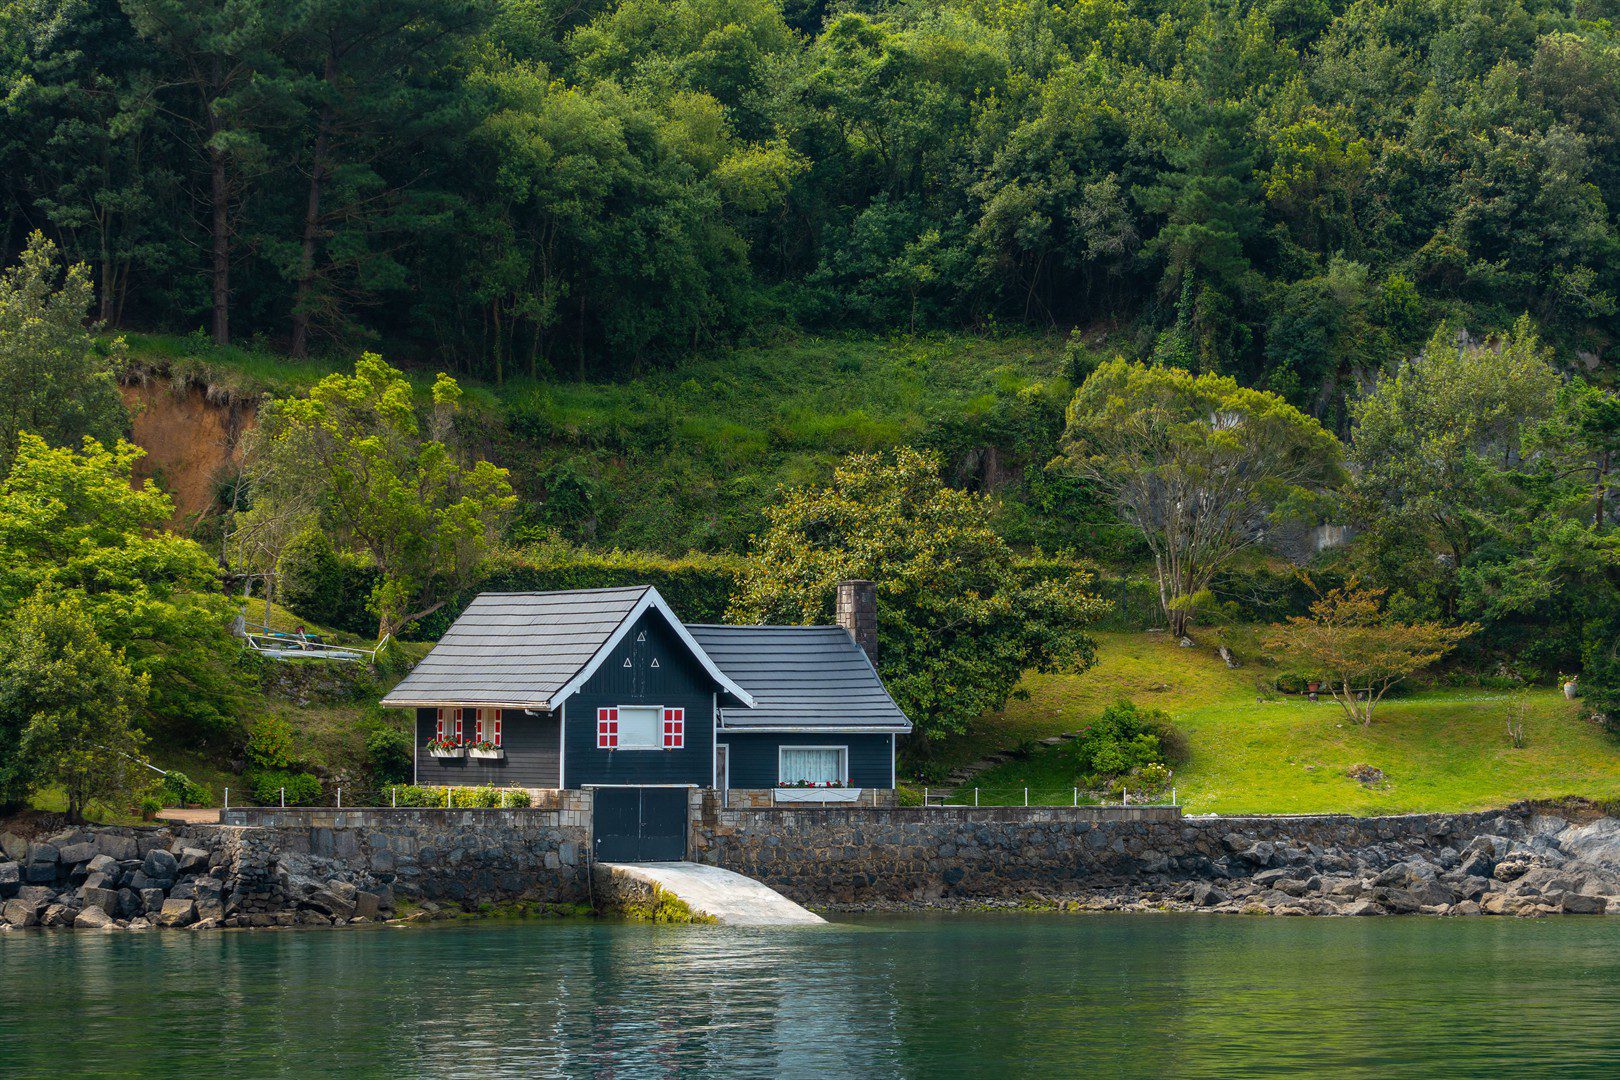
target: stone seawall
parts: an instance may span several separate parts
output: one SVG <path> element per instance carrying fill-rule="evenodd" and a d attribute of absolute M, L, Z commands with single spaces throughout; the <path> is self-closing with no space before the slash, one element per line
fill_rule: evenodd
<path fill-rule="evenodd" d="M 1620 822 L 1605 818 L 1583 824 L 1521 808 L 1501 812 L 1360 818 L 1349 816 L 1185 818 L 1144 808 L 1129 820 L 1068 809 L 923 808 L 882 811 L 847 809 L 810 814 L 724 809 L 709 803 L 695 825 L 692 858 L 756 878 L 801 903 L 841 907 L 1041 900 L 1085 908 L 1184 907 L 1310 914 L 1409 912 L 1546 914 L 1555 911 L 1602 912 L 1611 899 L 1620 907 Z"/>

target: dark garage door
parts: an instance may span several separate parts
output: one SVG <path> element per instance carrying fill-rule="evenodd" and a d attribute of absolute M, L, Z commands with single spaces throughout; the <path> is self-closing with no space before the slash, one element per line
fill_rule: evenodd
<path fill-rule="evenodd" d="M 688 790 L 684 788 L 597 788 L 594 792 L 594 813 L 593 822 L 595 859 L 602 862 L 645 862 L 680 861 L 686 858 Z"/>

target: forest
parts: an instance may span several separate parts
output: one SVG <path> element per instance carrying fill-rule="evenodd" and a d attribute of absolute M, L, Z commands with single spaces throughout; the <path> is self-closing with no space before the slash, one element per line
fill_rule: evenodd
<path fill-rule="evenodd" d="M 1449 318 L 1483 336 L 1529 313 L 1547 338 L 1593 367 L 1615 336 L 1620 192 L 1620 49 L 1602 4 L 1529 0 L 1073 0 L 882 2 L 875 0 L 310 0 L 29 0 L 0 7 L 0 264 L 10 264 L 36 229 L 93 269 L 99 318 L 110 326 L 194 332 L 300 355 L 367 348 L 479 378 L 633 378 L 707 347 L 801 331 L 1111 327 L 1136 356 L 1229 375 L 1281 394 L 1343 435 L 1354 390 Z"/>

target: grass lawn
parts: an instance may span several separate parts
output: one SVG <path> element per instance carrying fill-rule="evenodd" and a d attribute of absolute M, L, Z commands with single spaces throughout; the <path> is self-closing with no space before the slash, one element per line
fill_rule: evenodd
<path fill-rule="evenodd" d="M 1176 768 L 1174 785 L 1187 812 L 1249 813 L 1348 812 L 1362 814 L 1491 808 L 1525 798 L 1576 795 L 1607 799 L 1620 796 L 1620 742 L 1579 717 L 1579 710 L 1552 689 L 1526 691 L 1525 747 L 1511 747 L 1505 725 L 1515 693 L 1470 688 L 1423 691 L 1384 701 L 1369 729 L 1354 724 L 1327 698 L 1314 705 L 1300 696 L 1261 702 L 1256 684 L 1269 682 L 1267 668 L 1252 664 L 1228 670 L 1210 648 L 1182 649 L 1161 634 L 1103 633 L 1097 666 L 1080 676 L 1030 676 L 1024 684 L 1030 698 L 1010 703 L 1006 712 L 960 752 L 970 754 L 1076 729 L 1111 701 L 1124 697 L 1166 711 L 1188 735 L 1191 757 Z M 997 766 L 969 782 L 997 792 L 981 794 L 982 801 L 1019 802 L 1027 785 L 1033 801 L 1064 802 L 1075 780 L 1067 744 Z M 1387 774 L 1384 783 L 1368 788 L 1346 774 L 1356 764 L 1372 765 Z"/>

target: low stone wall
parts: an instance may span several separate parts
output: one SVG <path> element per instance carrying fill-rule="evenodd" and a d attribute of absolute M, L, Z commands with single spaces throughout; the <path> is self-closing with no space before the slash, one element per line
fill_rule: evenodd
<path fill-rule="evenodd" d="M 893 789 L 866 788 L 861 790 L 857 803 L 779 802 L 776 788 L 752 789 L 732 788 L 721 792 L 705 789 L 695 789 L 695 809 L 706 799 L 712 801 L 723 797 L 725 806 L 732 809 L 767 808 L 802 809 L 847 808 L 853 806 L 873 808 L 891 808 L 897 806 L 897 792 Z"/>
<path fill-rule="evenodd" d="M 1223 818 L 1183 818 L 1178 810 L 1166 807 L 825 809 L 813 815 L 781 810 L 732 810 L 709 804 L 693 826 L 692 858 L 756 878 L 803 904 L 857 905 L 876 902 L 932 902 L 944 899 L 1011 899 L 1036 894 L 1052 897 L 1152 878 L 1183 882 L 1236 877 L 1279 861 L 1312 862 L 1323 872 L 1373 861 L 1386 865 L 1416 851 L 1459 850 L 1478 834 L 1514 828 L 1501 814 L 1417 815 L 1377 818 L 1342 816 Z"/>

